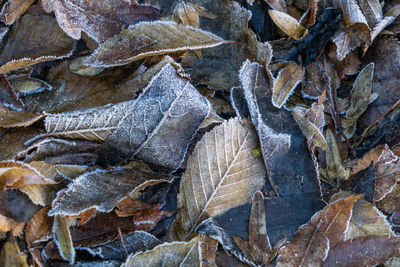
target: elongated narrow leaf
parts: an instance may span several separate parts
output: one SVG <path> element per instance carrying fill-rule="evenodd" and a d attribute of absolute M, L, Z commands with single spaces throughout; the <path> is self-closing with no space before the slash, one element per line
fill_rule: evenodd
<path fill-rule="evenodd" d="M 216 216 L 223 213 L 231 208 L 239 206 L 249 202 L 253 194 L 263 186 L 265 181 L 266 171 L 261 157 L 254 157 L 252 152 L 257 146 L 257 137 L 248 120 L 240 121 L 237 119 L 232 119 L 216 127 L 210 132 L 205 135 L 197 145 L 188 162 L 186 171 L 182 179 L 180 190 L 178 197 L 178 204 L 181 209 L 174 226 L 173 232 L 179 239 L 184 240 L 192 235 L 196 226 L 203 220 L 210 216 Z"/>
<path fill-rule="evenodd" d="M 126 261 L 121 267 L 147 267 L 170 266 L 200 266 L 199 257 L 199 250 L 198 239 L 197 237 L 187 242 L 180 242 L 164 243 L 158 246 L 151 250 L 134 254 L 129 256 Z"/>
<path fill-rule="evenodd" d="M 303 67 L 292 62 L 287 62 L 289 63 L 285 63 L 274 80 L 272 91 L 272 102 L 276 107 L 281 108 L 285 104 L 289 97 L 293 92 L 297 85 L 303 80 L 305 72 Z"/>
<path fill-rule="evenodd" d="M 225 41 L 221 38 L 211 33 L 207 32 L 188 26 L 179 25 L 173 22 L 157 21 L 156 22 L 146 23 L 145 22 L 136 24 L 123 31 L 101 44 L 86 62 L 86 64 L 99 67 L 108 67 L 122 65 L 149 56 L 160 55 L 175 52 L 213 47 L 223 44 Z"/>
<path fill-rule="evenodd" d="M 68 261 L 70 264 L 74 263 L 75 259 L 75 250 L 72 241 L 72 239 L 68 223 L 68 218 L 57 215 L 54 219 L 53 230 L 54 238 L 60 253 L 60 254 L 64 260 Z"/>
<path fill-rule="evenodd" d="M 285 13 L 281 12 L 277 10 L 269 10 L 268 12 L 271 18 L 276 25 L 284 32 L 288 35 L 296 40 L 300 39 L 307 35 L 308 31 L 305 27 L 300 24 L 296 19 L 289 15 Z"/>
<path fill-rule="evenodd" d="M 345 233 L 347 229 L 354 203 L 360 198 L 360 195 L 356 196 L 351 196 L 342 200 L 337 201 L 327 206 L 321 211 L 315 214 L 308 223 L 299 228 L 291 242 L 282 247 L 279 253 L 277 266 L 320 266 L 328 254 L 329 249 L 344 241 Z"/>

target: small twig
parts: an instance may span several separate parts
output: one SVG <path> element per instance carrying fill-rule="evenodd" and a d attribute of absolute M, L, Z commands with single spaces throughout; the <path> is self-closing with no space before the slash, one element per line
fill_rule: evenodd
<path fill-rule="evenodd" d="M 120 227 L 118 227 L 118 230 L 119 236 L 121 240 L 122 245 L 124 249 L 124 251 L 127 257 L 129 254 L 125 245 L 125 244 L 122 234 Z"/>
<path fill-rule="evenodd" d="M 350 150 L 353 156 L 356 157 L 356 153 L 353 147 L 347 138 L 342 130 L 339 119 L 338 119 L 336 110 L 335 106 L 334 95 L 334 89 L 331 88 L 330 83 L 330 79 L 328 75 L 327 76 L 326 65 L 325 56 L 323 56 L 323 73 L 327 83 L 328 89 L 327 97 L 328 99 L 330 110 L 331 116 L 335 126 L 336 131 L 337 131 L 341 134 L 345 141 L 350 147 Z"/>

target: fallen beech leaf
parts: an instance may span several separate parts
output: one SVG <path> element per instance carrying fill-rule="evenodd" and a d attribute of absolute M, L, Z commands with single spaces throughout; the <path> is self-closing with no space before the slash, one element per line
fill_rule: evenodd
<path fill-rule="evenodd" d="M 98 170 L 86 173 L 78 177 L 70 184 L 66 190 L 58 193 L 57 198 L 53 203 L 53 207 L 49 212 L 50 216 L 58 215 L 71 216 L 78 215 L 90 208 L 95 208 L 99 211 L 106 212 L 110 212 L 117 204 L 121 200 L 129 193 L 133 191 L 142 189 L 144 185 L 148 185 L 165 181 L 159 179 L 163 177 L 156 176 L 149 172 L 125 167 L 118 167 L 110 170 Z M 104 184 L 108 185 L 106 188 Z"/>
<path fill-rule="evenodd" d="M 187 3 L 183 1 L 181 1 L 176 5 L 174 10 L 173 13 L 173 20 L 177 23 L 181 22 L 184 26 L 188 25 L 192 26 L 196 28 L 199 28 L 199 16 L 214 19 L 216 18 L 216 16 L 212 14 L 205 8 L 201 6 L 191 3 Z"/>
<path fill-rule="evenodd" d="M 19 127 L 24 127 L 28 126 L 45 117 L 46 117 L 46 114 L 42 114 L 30 112 L 26 112 L 11 110 L 5 107 L 0 104 L 0 127 L 6 128 Z"/>
<path fill-rule="evenodd" d="M 116 1 L 98 0 L 94 2 L 87 0 L 80 1 L 76 0 L 43 0 L 46 11 L 54 11 L 57 21 L 60 26 L 68 35 L 77 40 L 81 38 L 82 31 L 95 40 L 100 43 L 118 33 L 125 26 L 131 25 L 146 20 L 155 20 L 159 18 L 159 10 L 149 5 L 140 5 L 126 1 Z"/>
<path fill-rule="evenodd" d="M 354 203 L 359 199 L 361 195 L 357 195 L 348 197 L 342 200 L 339 200 L 327 206 L 322 210 L 315 214 L 308 223 L 299 228 L 291 242 L 285 245 L 280 249 L 277 261 L 278 262 L 277 266 L 320 266 L 327 256 L 330 247 L 334 247 L 343 242 L 350 218 Z"/>
<path fill-rule="evenodd" d="M 20 267 L 28 267 L 28 259 L 27 255 L 23 254 L 20 249 L 16 240 L 11 241 L 11 240 L 5 243 L 2 248 L 0 254 L 0 264 L 1 266 Z"/>
<path fill-rule="evenodd" d="M 40 207 L 35 205 L 30 201 L 26 195 L 17 190 L 5 190 L 7 191 L 0 190 L 0 215 L 2 215 L 17 222 L 27 222 L 36 214 Z"/>
<path fill-rule="evenodd" d="M 291 37 L 296 40 L 298 40 L 304 37 L 308 34 L 308 30 L 297 21 L 296 19 L 289 15 L 280 11 L 276 10 L 268 10 L 268 13 L 275 24 L 284 32 Z"/>
<path fill-rule="evenodd" d="M 302 91 L 302 96 L 313 99 L 319 98 L 324 91 L 329 91 L 329 87 L 333 89 L 339 88 L 340 84 L 340 79 L 333 65 L 328 60 L 325 65 L 326 69 L 324 71 L 324 67 L 319 60 L 310 64 L 305 67 L 305 80 L 303 84 Z M 328 76 L 328 81 L 326 81 L 326 76 Z M 339 63 L 343 64 L 342 62 Z"/>
<path fill-rule="evenodd" d="M 208 267 L 216 266 L 215 264 L 216 252 L 218 244 L 218 241 L 209 237 L 206 235 L 200 235 L 199 240 L 199 254 L 200 266 L 203 267 Z"/>
<path fill-rule="evenodd" d="M 383 263 L 388 259 L 395 256 L 400 257 L 400 241 L 399 237 L 393 237 L 385 235 L 377 236 L 371 236 L 361 237 L 351 240 L 349 240 L 330 249 L 328 257 L 327 257 L 323 266 L 337 266 L 338 262 L 342 266 L 350 266 L 354 267 L 369 266 L 375 266 Z"/>
<path fill-rule="evenodd" d="M 377 24 L 381 22 L 383 18 L 383 14 L 381 5 L 379 1 L 377 0 L 366 0 L 358 2 L 365 16 L 371 29 Z"/>
<path fill-rule="evenodd" d="M 20 18 L 10 29 L 7 40 L 2 45 L 0 55 L 0 73 L 5 73 L 13 70 L 42 62 L 66 57 L 70 55 L 75 46 L 75 41 L 67 36 L 58 26 L 56 20 L 50 15 L 39 12 L 34 13 L 38 8 L 38 6 L 32 6 L 25 15 Z M 31 25 L 35 25 L 34 31 Z M 48 41 L 43 43 L 43 39 Z M 49 35 L 53 38 L 48 39 Z"/>
<path fill-rule="evenodd" d="M 45 178 L 44 176 L 40 174 L 37 170 L 25 163 L 16 161 L 2 161 L 0 164 L 0 190 L 14 189 L 18 189 L 28 185 L 42 185 L 55 184 L 56 182 L 50 179 Z"/>
<path fill-rule="evenodd" d="M 48 92 L 52 90 L 52 86 L 49 84 L 39 79 L 26 76 L 24 77 L 19 77 L 12 79 L 8 80 L 10 84 L 18 93 L 18 94 L 23 96 L 42 92 Z"/>
<path fill-rule="evenodd" d="M 10 231 L 12 231 L 13 236 L 18 236 L 23 232 L 25 225 L 24 221 L 19 223 L 13 220 L 2 215 L 0 215 L 0 232 L 6 233 Z"/>
<path fill-rule="evenodd" d="M 393 221 L 395 220 L 392 219 L 396 219 L 400 214 L 400 185 L 398 184 L 397 184 L 392 191 L 385 196 L 382 200 L 376 203 L 376 206 L 381 210 L 391 215 L 389 219 L 389 221 L 393 224 L 398 225 L 396 226 L 400 225 L 400 220 Z"/>
<path fill-rule="evenodd" d="M 337 48 L 336 50 L 337 58 L 342 61 L 350 52 L 359 47 L 370 42 L 370 37 L 369 30 L 366 30 L 366 24 L 359 24 L 359 23 L 347 28 L 338 30 L 332 38 L 332 40 L 335 44 Z"/>
<path fill-rule="evenodd" d="M 295 63 L 291 62 L 287 62 L 289 63 L 284 63 L 273 83 L 272 94 L 272 102 L 276 107 L 281 108 L 285 104 L 289 97 L 300 82 L 302 82 L 305 73 L 303 68 Z"/>
<path fill-rule="evenodd" d="M 326 168 L 319 168 L 321 179 L 329 183 L 332 183 L 339 180 L 347 180 L 349 173 L 349 171 L 345 169 L 344 165 L 343 165 L 337 142 L 334 135 L 330 129 L 325 130 L 325 137 L 327 144 L 327 148 L 325 152 L 326 164 Z"/>
<path fill-rule="evenodd" d="M 349 223 L 348 228 L 345 233 L 344 241 L 351 240 L 360 237 L 365 237 L 371 235 L 379 236 L 380 235 L 394 235 L 389 224 L 386 219 L 386 216 L 381 213 L 376 207 L 369 202 L 362 198 L 361 198 L 354 204 L 353 209 Z M 342 191 L 336 194 L 331 197 L 330 202 L 334 202 L 341 199 L 351 196 L 353 192 L 346 191 Z"/>
<path fill-rule="evenodd" d="M 375 163 L 376 173 L 376 185 L 373 200 L 376 201 L 382 200 L 385 196 L 393 190 L 396 185 L 400 180 L 400 160 L 398 156 L 391 151 L 387 145 L 386 145 L 384 149 L 379 157 Z"/>
<path fill-rule="evenodd" d="M 27 247 L 32 247 L 33 244 L 37 242 L 41 242 L 49 240 L 54 235 L 52 234 L 53 218 L 46 215 L 49 210 L 49 207 L 45 207 L 38 211 L 31 219 L 27 224 L 25 232 L 25 240 L 29 246 Z"/>
<path fill-rule="evenodd" d="M 243 253 L 249 260 L 257 265 L 261 265 L 266 264 L 270 261 L 271 251 L 271 246 L 267 232 L 266 221 L 265 209 L 264 202 L 264 198 L 263 194 L 258 190 L 253 196 L 249 222 L 249 239 L 247 242 L 235 235 L 233 238 L 235 242 L 239 247 Z"/>
<path fill-rule="evenodd" d="M 72 241 L 72 239 L 68 223 L 69 219 L 67 217 L 63 217 L 57 214 L 54 218 L 53 228 L 54 240 L 59 250 L 60 254 L 63 259 L 67 261 L 71 264 L 73 264 L 75 260 L 75 250 Z"/>
<path fill-rule="evenodd" d="M 123 238 L 124 244 L 122 244 L 120 237 L 114 241 L 110 243 L 99 246 L 89 248 L 96 254 L 105 259 L 125 260 L 126 256 L 125 251 L 129 253 L 136 253 L 134 252 L 149 250 L 153 248 L 157 245 L 161 244 L 161 241 L 152 235 L 146 232 L 142 231 L 136 231 L 130 235 Z"/>
<path fill-rule="evenodd" d="M 371 35 L 371 41 L 370 43 L 372 44 L 375 39 L 386 27 L 394 22 L 396 18 L 399 14 L 399 12 L 396 12 L 398 13 L 394 16 L 389 16 L 385 17 L 377 24 L 375 26 L 372 30 Z M 364 47 L 363 51 L 364 55 L 368 49 L 370 45 L 370 44 L 366 44 Z"/>
<path fill-rule="evenodd" d="M 84 63 L 96 67 L 108 67 L 124 65 L 136 60 L 150 56 L 167 54 L 168 53 L 213 47 L 226 43 L 223 39 L 209 32 L 204 31 L 188 26 L 179 25 L 173 22 L 165 21 L 157 21 L 149 23 L 142 22 L 131 26 L 127 29 L 122 31 L 118 34 L 104 42 L 99 47 Z"/>
<path fill-rule="evenodd" d="M 25 105 L 17 95 L 13 87 L 9 82 L 4 76 L 4 75 L 0 74 L 0 101 L 3 106 L 11 108 L 15 110 L 23 110 L 25 109 Z"/>
<path fill-rule="evenodd" d="M 125 263 L 120 266 L 122 267 L 131 267 L 135 266 L 142 267 L 154 267 L 162 265 L 173 266 L 200 266 L 199 257 L 198 241 L 198 237 L 196 237 L 187 242 L 180 242 L 164 243 L 155 247 L 151 250 L 134 254 L 129 255 Z"/>
<path fill-rule="evenodd" d="M 79 75 L 86 76 L 93 76 L 97 75 L 105 70 L 105 68 L 101 67 L 91 67 L 83 64 L 83 62 L 90 56 L 84 56 L 75 59 L 69 64 L 69 68 L 71 72 Z"/>
<path fill-rule="evenodd" d="M 255 191 L 261 189 L 265 182 L 264 178 L 266 173 L 262 160 L 253 156 L 251 150 L 257 147 L 257 141 L 255 132 L 251 127 L 249 121 L 240 121 L 237 119 L 232 119 L 216 127 L 210 132 L 206 133 L 197 145 L 193 153 L 189 158 L 186 171 L 182 179 L 180 190 L 178 197 L 178 204 L 181 209 L 172 230 L 172 234 L 176 236 L 181 240 L 187 240 L 194 232 L 195 227 L 203 220 L 207 218 L 219 215 L 231 208 L 239 206 L 248 202 Z"/>
<path fill-rule="evenodd" d="M 10 25 L 20 18 L 20 16 L 24 14 L 28 9 L 35 1 L 36 0 L 10 0 L 5 3 L 0 13 L 0 20 L 7 25 Z"/>
<path fill-rule="evenodd" d="M 381 154 L 384 149 L 385 149 L 385 145 L 379 145 L 370 150 L 361 157 L 362 158 L 357 159 L 357 160 L 356 164 L 352 167 L 350 175 L 352 175 L 360 171 L 369 167 L 372 161 L 373 162 L 375 163 Z"/>

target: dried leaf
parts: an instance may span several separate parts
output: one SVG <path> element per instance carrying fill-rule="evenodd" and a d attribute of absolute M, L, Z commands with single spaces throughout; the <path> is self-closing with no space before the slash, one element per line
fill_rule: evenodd
<path fill-rule="evenodd" d="M 179 25 L 173 22 L 165 21 L 157 21 L 149 23 L 139 23 L 132 26 L 104 42 L 98 48 L 85 63 L 95 67 L 109 67 L 127 64 L 133 61 L 150 56 L 159 55 L 175 52 L 213 47 L 220 45 L 226 42 L 221 38 L 209 32 L 204 31 L 188 26 Z"/>
<path fill-rule="evenodd" d="M 289 62 L 283 65 L 273 83 L 272 94 L 272 102 L 275 107 L 281 108 L 285 104 L 289 97 L 300 82 L 302 82 L 305 73 L 303 68 L 295 63 Z"/>
<path fill-rule="evenodd" d="M 391 215 L 389 221 L 390 219 L 391 223 L 397 226 L 400 225 L 400 220 L 395 218 L 398 218 L 400 214 L 400 184 L 396 185 L 392 191 L 392 192 L 388 193 L 382 200 L 376 203 L 377 207 L 381 210 Z"/>
<path fill-rule="evenodd" d="M 337 58 L 342 61 L 350 52 L 359 47 L 370 42 L 370 37 L 369 30 L 367 31 L 364 24 L 355 24 L 348 28 L 344 29 L 340 29 L 332 38 L 332 40 L 335 44 L 337 48 L 336 50 Z"/>
<path fill-rule="evenodd" d="M 177 23 L 181 22 L 184 26 L 189 25 L 195 27 L 195 28 L 199 28 L 199 16 L 215 19 L 217 17 L 211 13 L 206 9 L 205 8 L 195 4 L 191 3 L 187 3 L 183 1 L 181 1 L 176 5 L 174 10 L 173 13 L 173 20 Z"/>
<path fill-rule="evenodd" d="M 69 227 L 68 222 L 69 219 L 67 217 L 63 217 L 57 214 L 54 218 L 53 230 L 54 238 L 55 243 L 56 243 L 62 258 L 67 261 L 71 264 L 74 263 L 75 259 L 75 250 L 72 241 L 72 239 Z"/>
<path fill-rule="evenodd" d="M 288 13 L 287 10 L 286 2 L 283 0 L 265 0 L 265 2 L 267 2 L 269 6 L 273 8 L 275 10 L 277 10 L 284 13 Z"/>
<path fill-rule="evenodd" d="M 81 39 L 81 32 L 85 32 L 89 36 L 100 43 L 120 32 L 123 27 L 137 23 L 141 21 L 155 20 L 159 18 L 159 10 L 149 5 L 139 5 L 130 1 L 115 1 L 99 0 L 95 2 L 88 0 L 79 1 L 77 0 L 44 0 L 46 12 L 54 11 L 57 21 L 61 28 L 70 36 L 75 39 Z"/>
<path fill-rule="evenodd" d="M 26 76 L 22 76 L 24 77 L 20 77 L 14 78 L 9 80 L 10 85 L 18 92 L 18 94 L 23 96 L 42 92 L 48 92 L 52 90 L 52 86 L 49 84 L 39 79 Z"/>
<path fill-rule="evenodd" d="M 25 105 L 17 95 L 14 89 L 8 81 L 4 76 L 0 74 L 0 101 L 3 106 L 11 108 L 15 110 L 23 110 L 25 109 Z"/>
<path fill-rule="evenodd" d="M 335 247 L 331 248 L 328 257 L 327 257 L 323 266 L 337 266 L 338 262 L 342 266 L 352 266 L 356 267 L 360 266 L 375 266 L 383 263 L 389 258 L 400 255 L 400 241 L 399 237 L 392 237 L 384 235 L 379 236 L 371 236 L 361 237 L 351 240 L 349 240 Z"/>
<path fill-rule="evenodd" d="M 31 202 L 26 195 L 17 190 L 8 190 L 6 191 L 0 190 L 0 215 L 2 215 L 17 222 L 28 222 L 37 212 L 40 208 Z"/>
<path fill-rule="evenodd" d="M 7 108 L 6 108 L 0 104 L 0 127 L 6 128 L 19 127 L 24 127 L 28 126 L 45 117 L 46 117 L 46 114 L 42 114 L 30 112 L 26 112 L 11 110 Z"/>
<path fill-rule="evenodd" d="M 257 147 L 256 135 L 248 121 L 240 121 L 236 119 L 232 119 L 216 127 L 210 132 L 205 134 L 201 140 L 197 145 L 193 153 L 189 158 L 186 171 L 182 179 L 180 192 L 178 195 L 178 204 L 181 209 L 179 214 L 173 227 L 173 234 L 182 240 L 188 239 L 193 233 L 196 226 L 203 220 L 210 216 L 213 217 L 221 214 L 231 208 L 239 206 L 248 202 L 255 191 L 260 189 L 265 183 L 264 177 L 266 173 L 265 168 L 261 159 L 253 156 L 251 151 Z"/>
<path fill-rule="evenodd" d="M 75 46 L 75 41 L 67 36 L 58 26 L 55 20 L 51 15 L 45 14 L 40 11 L 36 12 L 39 7 L 33 6 L 27 11 L 29 12 L 20 18 L 10 29 L 7 40 L 2 45 L 0 55 L 0 73 L 5 73 L 20 68 L 32 65 L 37 63 L 66 57 L 70 55 Z M 43 39 L 48 41 L 43 43 Z M 31 26 L 35 25 L 34 30 Z M 49 35 L 53 38 L 48 39 Z"/>
<path fill-rule="evenodd" d="M 10 231 L 12 231 L 13 236 L 18 236 L 23 232 L 25 225 L 24 221 L 19 223 L 13 220 L 2 215 L 0 215 L 0 232 L 6 233 Z"/>
<path fill-rule="evenodd" d="M 15 240 L 13 241 L 7 241 L 3 246 L 0 255 L 0 264 L 1 266 L 14 267 L 28 267 L 28 259 L 27 255 L 23 254 L 22 254 L 17 242 Z"/>
<path fill-rule="evenodd" d="M 216 253 L 218 242 L 217 240 L 211 238 L 206 235 L 200 235 L 199 240 L 199 252 L 200 266 L 203 267 L 211 267 L 216 266 L 215 263 Z"/>
<path fill-rule="evenodd" d="M 388 146 L 385 146 L 385 148 L 375 163 L 376 173 L 376 185 L 373 200 L 376 201 L 382 200 L 385 196 L 387 194 L 391 192 L 400 180 L 400 161 L 399 157 L 390 150 Z"/>
<path fill-rule="evenodd" d="M 125 263 L 120 266 L 124 267 L 131 267 L 135 266 L 142 267 L 154 267 L 162 265 L 173 266 L 200 266 L 199 257 L 198 241 L 198 237 L 197 237 L 187 242 L 180 242 L 164 243 L 156 247 L 151 250 L 143 252 L 139 252 L 135 254 L 128 256 Z"/>
<path fill-rule="evenodd" d="M 37 170 L 30 166 L 22 162 L 14 161 L 2 161 L 0 164 L 0 189 L 4 190 L 11 189 L 18 189 L 28 185 L 42 185 L 55 184 L 56 182 L 50 179 L 45 178 L 44 176 L 40 174 Z"/>
<path fill-rule="evenodd" d="M 78 215 L 88 209 L 95 208 L 99 211 L 106 212 L 110 212 L 117 204 L 121 200 L 134 190 L 139 190 L 143 188 L 142 186 L 161 182 L 166 180 L 160 180 L 160 177 L 148 172 L 126 167 L 121 167 L 108 170 L 98 170 L 84 174 L 76 178 L 68 187 L 65 191 L 60 191 L 55 202 L 53 202 L 53 207 L 49 213 L 50 216 L 59 215 L 69 216 Z M 107 187 L 103 186 L 107 183 Z"/>
<path fill-rule="evenodd" d="M 265 209 L 264 202 L 264 198 L 263 194 L 258 190 L 253 196 L 249 222 L 249 238 L 248 243 L 239 237 L 235 236 L 233 238 L 235 242 L 239 247 L 243 253 L 249 260 L 257 265 L 262 265 L 268 263 L 271 255 L 271 246 L 267 232 L 266 221 Z"/>
<path fill-rule="evenodd" d="M 84 57 L 80 57 L 76 58 L 70 63 L 69 68 L 71 72 L 79 75 L 86 76 L 93 76 L 97 75 L 105 70 L 105 68 L 101 67 L 91 67 L 83 64 L 84 61 L 88 59 L 89 56 L 82 56 Z"/>
<path fill-rule="evenodd" d="M 291 37 L 296 40 L 302 39 L 304 37 L 308 34 L 308 30 L 297 21 L 296 19 L 289 15 L 280 11 L 276 10 L 268 10 L 268 13 L 275 24 L 284 32 Z"/>
<path fill-rule="evenodd" d="M 35 1 L 36 0 L 10 0 L 5 3 L 0 13 L 0 20 L 7 25 L 10 25 L 20 18 L 20 16 L 24 14 L 28 9 Z"/>
<path fill-rule="evenodd" d="M 52 235 L 53 218 L 47 216 L 47 212 L 49 211 L 49 207 L 45 207 L 38 211 L 31 219 L 27 224 L 25 232 L 25 239 L 29 247 L 35 244 L 33 243 L 46 241 L 52 238 L 53 233 Z"/>
<path fill-rule="evenodd" d="M 379 1 L 377 0 L 361 0 L 363 1 L 359 1 L 359 6 L 360 4 L 361 9 L 365 15 L 366 18 L 371 29 L 377 24 L 381 22 L 383 18 L 383 14 L 381 5 Z"/>
<path fill-rule="evenodd" d="M 356 164 L 352 167 L 350 175 L 352 175 L 360 171 L 369 167 L 372 161 L 373 162 L 375 163 L 381 154 L 384 149 L 385 149 L 385 145 L 379 145 L 365 153 L 361 158 L 357 159 L 357 160 Z"/>
<path fill-rule="evenodd" d="M 303 264 L 306 266 L 320 266 L 327 256 L 330 247 L 334 247 L 343 242 L 350 218 L 354 203 L 360 198 L 360 195 L 348 197 L 342 200 L 339 200 L 327 206 L 322 210 L 315 214 L 308 223 L 299 228 L 291 242 L 285 245 L 280 249 L 277 261 L 278 262 L 277 266 L 302 266 Z"/>

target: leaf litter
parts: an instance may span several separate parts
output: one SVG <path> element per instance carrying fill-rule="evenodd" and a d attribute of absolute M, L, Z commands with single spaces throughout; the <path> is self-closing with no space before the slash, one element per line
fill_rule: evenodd
<path fill-rule="evenodd" d="M 400 257 L 400 110 L 399 77 L 398 73 L 400 9 L 398 2 L 360 1 L 288 1 L 200 0 L 185 1 L 127 0 L 110 1 L 68 0 L 6 0 L 1 5 L 0 85 L 0 266 L 7 266 L 161 266 L 396 266 Z"/>

